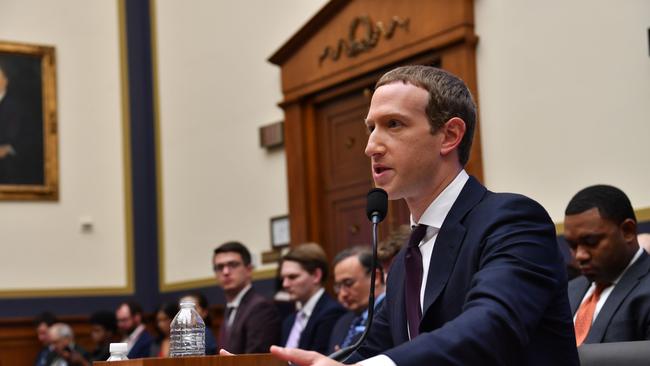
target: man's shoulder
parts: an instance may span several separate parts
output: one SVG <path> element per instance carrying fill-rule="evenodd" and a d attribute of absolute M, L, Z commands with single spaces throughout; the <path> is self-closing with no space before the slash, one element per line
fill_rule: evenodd
<path fill-rule="evenodd" d="M 246 304 L 253 307 L 261 306 L 272 305 L 272 301 L 268 298 L 255 291 L 252 287 L 245 295 L 242 299 L 240 306 Z"/>
<path fill-rule="evenodd" d="M 344 307 L 339 303 L 326 293 L 324 293 L 319 300 L 314 310 L 314 313 L 318 313 L 324 317 L 328 317 L 333 316 L 337 318 L 344 314 L 346 311 Z"/>

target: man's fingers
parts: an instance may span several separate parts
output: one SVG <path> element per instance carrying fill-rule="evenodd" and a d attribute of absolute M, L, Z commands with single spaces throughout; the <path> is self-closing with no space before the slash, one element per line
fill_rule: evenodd
<path fill-rule="evenodd" d="M 307 351 L 299 349 L 293 348 L 286 348 L 275 346 L 271 346 L 270 352 L 277 357 L 285 361 L 288 361 L 300 366 L 306 366 L 313 365 L 319 358 L 323 358 L 324 356 L 316 352 L 312 351 Z"/>
<path fill-rule="evenodd" d="M 234 356 L 234 354 L 230 352 L 225 349 L 221 348 L 219 351 L 219 355 L 222 356 Z"/>

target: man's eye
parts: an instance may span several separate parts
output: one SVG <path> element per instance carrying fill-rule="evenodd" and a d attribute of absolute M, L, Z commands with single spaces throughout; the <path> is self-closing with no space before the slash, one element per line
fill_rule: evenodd
<path fill-rule="evenodd" d="M 399 121 L 395 120 L 390 120 L 388 123 L 388 127 L 391 128 L 395 128 L 400 126 L 403 124 Z"/>
<path fill-rule="evenodd" d="M 368 133 L 372 133 L 374 131 L 375 127 L 374 125 L 368 125 L 367 128 Z"/>

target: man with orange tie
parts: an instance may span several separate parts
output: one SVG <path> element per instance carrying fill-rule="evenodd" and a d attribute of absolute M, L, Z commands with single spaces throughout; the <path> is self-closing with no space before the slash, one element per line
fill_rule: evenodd
<path fill-rule="evenodd" d="M 637 238 L 637 223 L 634 211 L 628 197 L 620 189 L 605 185 L 595 185 L 583 189 L 572 198 L 565 211 L 564 232 L 566 240 L 579 266 L 582 275 L 569 283 L 569 296 L 574 319 L 577 346 L 585 343 L 599 343 L 646 340 L 650 338 L 650 256 L 639 246 Z"/>

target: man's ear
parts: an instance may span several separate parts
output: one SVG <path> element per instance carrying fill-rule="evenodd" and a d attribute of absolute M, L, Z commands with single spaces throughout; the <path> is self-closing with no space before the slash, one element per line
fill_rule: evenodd
<path fill-rule="evenodd" d="M 313 273 L 313 275 L 315 279 L 319 284 L 322 283 L 322 279 L 323 273 L 321 269 L 322 268 L 316 268 Z"/>
<path fill-rule="evenodd" d="M 629 243 L 637 241 L 637 224 L 633 219 L 629 218 L 623 221 L 619 226 L 626 242 Z"/>
<path fill-rule="evenodd" d="M 446 122 L 440 130 L 443 135 L 442 145 L 440 151 L 443 156 L 445 156 L 457 150 L 466 132 L 466 124 L 461 118 L 457 117 L 453 117 Z"/>

